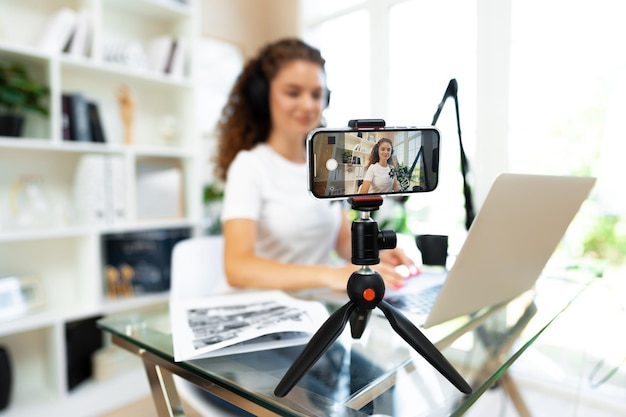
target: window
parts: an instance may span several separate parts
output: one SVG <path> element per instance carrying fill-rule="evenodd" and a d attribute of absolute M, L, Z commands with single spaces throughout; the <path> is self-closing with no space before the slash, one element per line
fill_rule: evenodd
<path fill-rule="evenodd" d="M 459 83 L 459 107 L 464 146 L 470 163 L 470 178 L 477 208 L 496 174 L 507 171 L 548 174 L 594 175 L 599 179 L 591 201 L 586 204 L 578 217 L 585 217 L 570 227 L 571 246 L 568 250 L 570 255 L 601 249 L 586 248 L 586 241 L 615 241 L 611 257 L 626 258 L 626 231 L 617 235 L 589 237 L 599 230 L 594 224 L 594 216 L 610 223 L 606 228 L 613 231 L 626 230 L 626 194 L 621 191 L 621 180 L 625 175 L 620 155 L 626 153 L 626 141 L 621 138 L 620 116 L 626 111 L 626 84 L 622 76 L 626 71 L 626 56 L 620 52 L 626 35 L 625 12 L 619 0 L 600 0 L 596 2 L 557 0 L 510 0 L 502 2 L 403 0 L 363 0 L 325 1 L 303 0 L 305 39 L 321 48 L 328 61 L 329 84 L 334 93 L 326 117 L 328 126 L 343 126 L 351 118 L 384 118 L 389 125 L 429 125 L 449 80 L 454 77 Z M 459 167 L 459 150 L 454 107 L 450 99 L 436 124 L 442 134 L 442 145 L 439 188 L 435 192 L 412 196 L 405 206 L 410 210 L 409 225 L 412 232 L 454 234 L 463 228 L 462 182 Z"/>
<path fill-rule="evenodd" d="M 323 55 L 326 60 L 326 67 L 328 87 L 331 91 L 331 101 L 325 116 L 329 127 L 345 126 L 350 119 L 371 117 L 370 112 L 370 56 L 369 52 L 370 24 L 367 10 L 356 10 L 325 21 L 309 29 L 304 39 L 321 49 Z"/>
<path fill-rule="evenodd" d="M 626 209 L 626 195 L 623 191 L 623 179 L 626 175 L 622 155 L 626 154 L 626 143 L 621 122 L 626 111 L 626 83 L 623 75 L 626 71 L 626 56 L 622 52 L 626 29 L 623 23 L 626 14 L 620 0 L 602 0 L 595 2 L 567 1 L 511 0 L 511 33 L 509 162 L 511 170 L 518 172 L 557 174 L 593 175 L 599 178 L 592 196 L 568 232 L 569 255 L 577 256 L 585 252 L 612 261 L 623 262 L 626 252 L 626 224 L 623 220 Z M 567 10 L 566 19 L 562 10 Z"/>
<path fill-rule="evenodd" d="M 331 104 L 325 115 L 328 126 L 345 126 L 351 118 L 384 118 L 389 126 L 417 125 L 429 126 L 451 78 L 458 80 L 461 123 L 465 148 L 469 155 L 474 149 L 475 126 L 476 10 L 475 1 L 449 0 L 435 2 L 424 0 L 335 1 L 332 9 L 314 0 L 305 0 L 303 4 L 305 39 L 321 49 L 327 61 L 328 84 L 332 91 Z M 436 192 L 411 196 L 406 206 L 410 213 L 408 226 L 415 233 L 453 234 L 463 229 L 464 217 L 459 148 L 454 104 L 450 99 L 446 104 L 437 123 L 442 135 L 442 149 L 439 186 Z"/>

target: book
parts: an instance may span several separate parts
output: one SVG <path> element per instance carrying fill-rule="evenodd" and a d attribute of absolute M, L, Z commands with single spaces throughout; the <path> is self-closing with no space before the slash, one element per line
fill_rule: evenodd
<path fill-rule="evenodd" d="M 106 136 L 97 102 L 87 100 L 81 93 L 64 93 L 62 96 L 62 118 L 61 122 L 62 128 L 62 138 L 66 141 L 76 141 L 102 143 L 106 143 Z"/>
<path fill-rule="evenodd" d="M 147 58 L 148 68 L 163 74 L 163 73 L 167 73 L 172 64 L 174 49 L 174 38 L 171 36 L 161 36 L 153 38 L 149 41 L 147 51 Z"/>
<path fill-rule="evenodd" d="M 107 155 L 87 154 L 81 156 L 74 173 L 73 200 L 77 218 L 78 224 L 99 225 L 105 225 L 107 222 L 107 189 L 106 185 L 107 179 L 105 167 Z"/>
<path fill-rule="evenodd" d="M 91 141 L 97 143 L 106 143 L 106 138 L 100 115 L 99 108 L 97 103 L 93 101 L 89 101 L 87 104 L 88 115 L 91 135 Z"/>
<path fill-rule="evenodd" d="M 75 28 L 66 52 L 70 55 L 80 57 L 84 57 L 88 56 L 89 51 L 90 29 L 91 31 L 90 12 L 86 9 L 81 9 L 76 15 Z"/>
<path fill-rule="evenodd" d="M 70 97 L 66 94 L 62 94 L 62 117 L 61 121 L 62 127 L 62 136 L 63 140 L 68 141 L 72 140 L 71 134 L 70 121 Z"/>
<path fill-rule="evenodd" d="M 171 55 L 171 59 L 168 64 L 166 71 L 171 77 L 176 78 L 183 78 L 185 74 L 187 55 L 188 45 L 185 39 L 176 38 L 173 45 Z"/>
<path fill-rule="evenodd" d="M 69 122 L 69 140 L 83 142 L 87 142 L 91 141 L 92 136 L 89 118 L 88 102 L 82 93 L 65 93 L 62 98 L 65 106 L 66 105 Z"/>
<path fill-rule="evenodd" d="M 198 298 L 170 299 L 170 316 L 175 360 L 180 361 L 301 345 L 306 344 L 328 318 L 329 314 L 325 306 L 320 302 L 303 300 L 293 297 L 282 291 L 270 290 L 266 291 L 239 291 Z"/>
<path fill-rule="evenodd" d="M 176 38 L 172 38 L 171 43 L 165 64 L 164 72 L 169 75 L 172 71 L 173 64 L 176 51 L 177 50 L 178 42 Z"/>
<path fill-rule="evenodd" d="M 108 181 L 107 197 L 108 201 L 107 208 L 107 221 L 112 224 L 124 224 L 126 220 L 126 188 L 124 174 L 124 156 L 118 155 L 112 155 L 107 158 L 107 163 L 105 167 Z"/>
<path fill-rule="evenodd" d="M 124 179 L 125 161 L 122 155 L 108 155 L 88 154 L 80 157 L 74 174 L 73 195 L 73 201 L 78 223 L 90 225 L 117 225 L 124 224 L 126 220 L 126 187 Z"/>
<path fill-rule="evenodd" d="M 53 13 L 46 21 L 42 29 L 36 42 L 36 46 L 44 52 L 53 53 L 61 53 L 68 45 L 74 32 L 77 18 L 77 13 L 70 8 L 64 7 Z"/>

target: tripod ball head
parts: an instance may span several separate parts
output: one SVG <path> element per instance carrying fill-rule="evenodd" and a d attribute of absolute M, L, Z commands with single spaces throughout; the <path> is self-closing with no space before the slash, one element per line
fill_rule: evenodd
<path fill-rule="evenodd" d="M 375 308 L 383 298 L 385 291 L 385 286 L 382 277 L 375 271 L 369 268 L 362 268 L 362 269 L 353 273 L 350 277 L 347 286 L 348 297 L 360 308 L 371 310 Z"/>
<path fill-rule="evenodd" d="M 392 230 L 379 230 L 376 222 L 372 220 L 363 220 L 353 222 L 352 227 L 352 263 L 356 265 L 374 265 L 380 263 L 379 250 L 384 249 L 392 249 L 396 247 L 397 241 L 396 233 Z"/>

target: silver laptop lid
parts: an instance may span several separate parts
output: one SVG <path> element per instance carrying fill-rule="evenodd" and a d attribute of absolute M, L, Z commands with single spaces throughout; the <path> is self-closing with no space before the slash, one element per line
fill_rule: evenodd
<path fill-rule="evenodd" d="M 502 174 L 497 177 L 472 225 L 456 260 L 424 325 L 426 327 L 506 301 L 532 288 L 583 202 L 588 196 L 595 182 L 595 178 L 587 177 L 557 176 L 517 174 Z"/>

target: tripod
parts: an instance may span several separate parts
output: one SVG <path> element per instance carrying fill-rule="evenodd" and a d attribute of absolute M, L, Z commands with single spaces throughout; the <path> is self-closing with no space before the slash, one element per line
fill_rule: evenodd
<path fill-rule="evenodd" d="M 275 388 L 274 394 L 279 397 L 285 396 L 328 349 L 343 331 L 347 323 L 350 323 L 352 338 L 359 339 L 363 334 L 372 310 L 377 307 L 382 311 L 393 329 L 397 333 L 460 391 L 467 394 L 471 393 L 471 388 L 463 378 L 429 340 L 401 313 L 383 299 L 385 288 L 382 277 L 369 266 L 380 263 L 379 249 L 392 249 L 396 247 L 396 236 L 394 231 L 388 230 L 380 231 L 377 224 L 370 216 L 370 212 L 378 209 L 383 201 L 382 196 L 367 196 L 348 199 L 353 209 L 361 212 L 361 217 L 352 223 L 352 263 L 362 267 L 350 276 L 347 286 L 347 290 L 350 301 L 333 313 L 314 335 Z"/>

